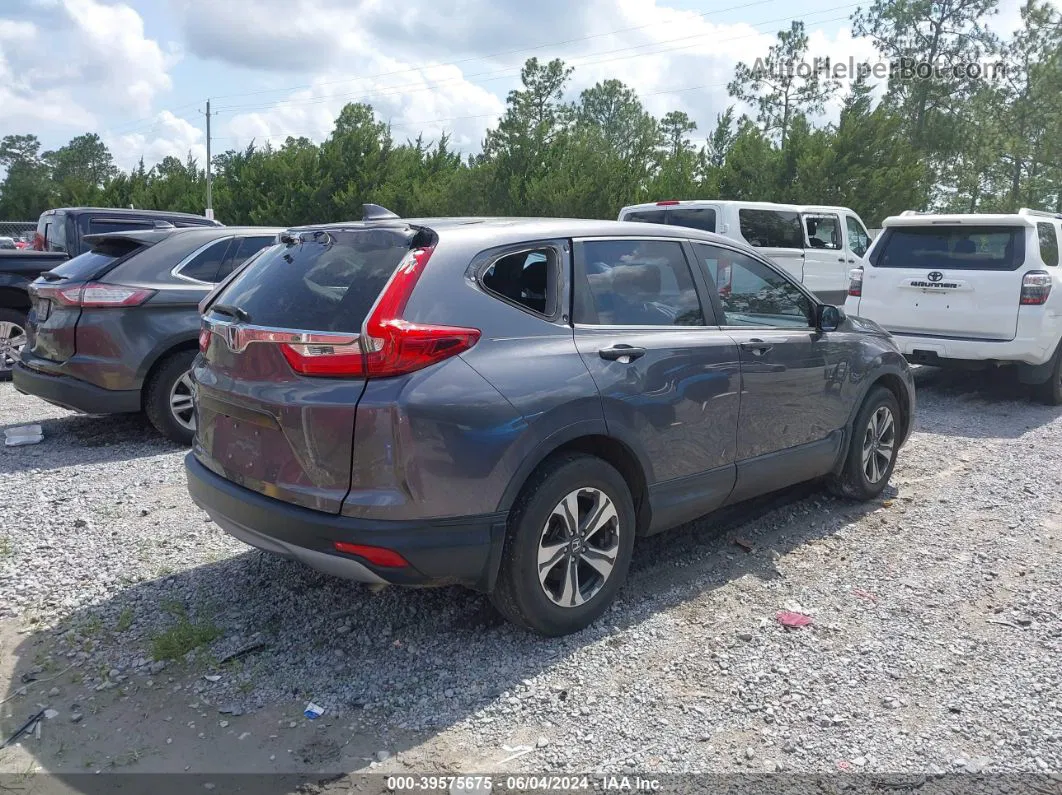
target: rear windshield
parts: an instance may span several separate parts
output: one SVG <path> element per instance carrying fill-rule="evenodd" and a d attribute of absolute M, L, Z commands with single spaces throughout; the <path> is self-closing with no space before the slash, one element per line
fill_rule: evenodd
<path fill-rule="evenodd" d="M 266 251 L 253 262 L 218 295 L 212 306 L 224 305 L 241 310 L 248 323 L 281 328 L 357 333 L 386 282 L 410 249 L 415 232 L 408 229 L 377 229 L 373 230 L 323 230 L 299 233 L 298 242 L 278 245 Z"/>
<path fill-rule="evenodd" d="M 1009 271 L 1018 269 L 1024 261 L 1025 227 L 946 225 L 935 225 L 923 227 L 894 227 L 887 229 L 881 245 L 876 247 L 872 263 L 875 267 L 919 269 L 938 268 Z"/>
<path fill-rule="evenodd" d="M 50 273 L 66 279 L 88 279 L 97 278 L 109 269 L 117 261 L 130 255 L 144 247 L 141 243 L 128 240 L 112 240 L 98 242 L 91 250 L 70 259 L 52 269 Z"/>

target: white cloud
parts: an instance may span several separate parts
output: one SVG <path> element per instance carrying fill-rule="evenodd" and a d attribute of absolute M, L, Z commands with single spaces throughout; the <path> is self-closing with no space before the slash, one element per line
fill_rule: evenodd
<path fill-rule="evenodd" d="M 348 101 L 368 101 L 382 119 L 392 121 L 396 138 L 452 131 L 455 145 L 468 152 L 477 149 L 485 132 L 503 111 L 505 93 L 518 85 L 520 65 L 532 54 L 543 61 L 558 56 L 576 69 L 569 89 L 570 97 L 599 81 L 615 77 L 634 88 L 650 111 L 659 117 L 671 110 L 685 110 L 698 124 L 698 137 L 709 133 L 716 115 L 732 103 L 726 91 L 737 60 L 752 61 L 776 41 L 776 30 L 788 24 L 781 11 L 762 25 L 714 22 L 714 14 L 673 8 L 663 0 L 542 0 L 534 4 L 488 0 L 410 0 L 398 10 L 383 0 L 228 0 L 175 0 L 191 52 L 238 66 L 279 71 L 291 76 L 307 76 L 304 87 L 286 92 L 263 89 L 259 94 L 218 100 L 217 105 L 227 116 L 218 127 L 225 139 L 219 148 L 242 146 L 251 140 L 281 142 L 288 134 L 320 140 L 329 133 L 338 110 Z M 846 27 L 828 35 L 820 26 L 829 22 L 831 32 L 846 16 L 824 12 L 806 14 L 812 56 L 862 60 L 874 56 L 870 41 L 853 38 Z M 835 119 L 841 101 L 839 96 L 826 115 Z M 292 24 L 273 24 L 280 13 Z M 439 64 L 414 68 L 434 57 Z"/>
<path fill-rule="evenodd" d="M 142 157 L 148 168 L 170 155 L 184 161 L 190 153 L 203 166 L 206 158 L 205 133 L 186 120 L 178 117 L 169 111 L 162 111 L 155 117 L 153 125 L 145 131 L 125 134 L 104 134 L 104 140 L 114 156 L 117 165 L 126 170 L 134 169 Z"/>
<path fill-rule="evenodd" d="M 13 17 L 18 8 L 11 8 L 12 18 L 0 15 L 0 102 L 5 124 L 20 130 L 34 130 L 42 126 L 67 128 L 76 134 L 96 126 L 100 117 L 112 113 L 128 115 L 149 113 L 157 95 L 172 88 L 168 72 L 176 60 L 145 34 L 143 20 L 135 9 L 122 3 L 110 4 L 94 0 L 62 0 L 36 3 L 23 11 L 32 21 Z"/>

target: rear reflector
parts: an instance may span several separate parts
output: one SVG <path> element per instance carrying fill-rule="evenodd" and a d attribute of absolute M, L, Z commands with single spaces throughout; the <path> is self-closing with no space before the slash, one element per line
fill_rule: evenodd
<path fill-rule="evenodd" d="M 348 543 L 336 541 L 333 547 L 339 552 L 358 556 L 377 566 L 391 568 L 404 568 L 409 566 L 408 562 L 398 553 L 392 550 L 380 547 Z"/>
<path fill-rule="evenodd" d="M 862 291 L 864 271 L 862 267 L 851 269 L 849 275 L 850 281 L 848 291 L 848 296 L 860 297 Z"/>
<path fill-rule="evenodd" d="M 362 334 L 348 343 L 333 342 L 327 334 L 316 335 L 308 344 L 282 344 L 281 350 L 292 369 L 303 375 L 331 377 L 387 377 L 407 374 L 444 360 L 469 349 L 479 341 L 481 331 L 471 328 L 415 324 L 401 319 L 409 298 L 432 253 L 432 248 L 411 250 L 398 266 L 381 293 L 363 325 Z"/>
<path fill-rule="evenodd" d="M 44 287 L 36 287 L 37 293 L 43 297 L 51 298 L 66 306 L 78 306 L 88 308 L 112 308 L 136 306 L 141 305 L 155 294 L 154 290 L 99 283 L 87 283 L 54 288 Z"/>
<path fill-rule="evenodd" d="M 1051 292 L 1052 282 L 1050 274 L 1045 271 L 1030 271 L 1025 274 L 1023 278 L 1020 296 L 1020 305 L 1042 305 L 1046 303 Z"/>

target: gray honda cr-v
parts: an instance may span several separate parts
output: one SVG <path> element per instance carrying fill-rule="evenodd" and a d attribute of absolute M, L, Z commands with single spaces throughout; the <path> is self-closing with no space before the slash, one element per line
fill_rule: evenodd
<path fill-rule="evenodd" d="M 725 238 L 687 228 L 587 220 L 465 219 L 403 220 L 370 205 L 363 221 L 289 230 L 278 245 L 232 275 L 205 301 L 201 353 L 193 369 L 199 423 L 193 450 L 186 460 L 191 495 L 223 529 L 251 545 L 301 561 L 323 571 L 363 582 L 411 585 L 461 584 L 487 592 L 506 618 L 549 636 L 578 630 L 601 616 L 626 578 L 635 537 L 663 531 L 715 509 L 796 483 L 821 478 L 839 494 L 867 501 L 884 490 L 911 425 L 915 398 L 910 369 L 884 331 L 819 301 L 753 250 Z"/>

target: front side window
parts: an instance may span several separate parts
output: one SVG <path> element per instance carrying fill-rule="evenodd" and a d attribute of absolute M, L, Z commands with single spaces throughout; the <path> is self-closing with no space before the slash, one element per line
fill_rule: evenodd
<path fill-rule="evenodd" d="M 1045 222 L 1038 222 L 1037 227 L 1041 257 L 1045 265 L 1050 266 L 1057 266 L 1060 260 L 1058 238 L 1057 231 L 1053 223 Z"/>
<path fill-rule="evenodd" d="M 555 255 L 551 249 L 538 249 L 506 255 L 492 263 L 482 275 L 483 286 L 490 292 L 538 314 L 547 315 L 554 284 L 555 270 L 550 264 Z"/>
<path fill-rule="evenodd" d="M 710 283 L 715 284 L 724 313 L 723 325 L 795 328 L 812 327 L 813 307 L 807 296 L 786 278 L 763 263 L 738 252 L 708 244 L 697 243 L 694 247 Z"/>
<path fill-rule="evenodd" d="M 840 250 L 842 246 L 842 236 L 840 224 L 838 217 L 833 215 L 804 215 L 804 221 L 805 229 L 807 233 L 807 247 L 814 249 Z"/>
<path fill-rule="evenodd" d="M 757 209 L 739 209 L 739 216 L 741 236 L 753 247 L 770 247 L 804 249 L 804 236 L 801 226 L 799 214 L 795 212 Z"/>
<path fill-rule="evenodd" d="M 620 240 L 582 242 L 576 246 L 576 287 L 574 319 L 576 323 L 615 326 L 701 326 L 706 322 L 682 244 L 678 242 L 624 239 Z"/>
<path fill-rule="evenodd" d="M 850 251 L 858 257 L 863 257 L 869 248 L 870 240 L 869 235 L 859 221 L 851 216 L 846 216 L 846 221 L 848 236 L 848 247 Z"/>
<path fill-rule="evenodd" d="M 202 249 L 178 270 L 179 276 L 207 283 L 215 283 L 218 279 L 218 272 L 226 256 L 232 238 L 226 238 L 215 242 Z"/>

